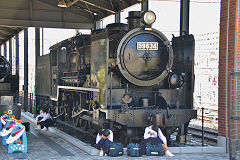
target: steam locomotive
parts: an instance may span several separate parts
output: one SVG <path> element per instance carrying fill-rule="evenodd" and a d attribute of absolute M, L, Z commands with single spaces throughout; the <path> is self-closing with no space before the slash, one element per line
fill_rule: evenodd
<path fill-rule="evenodd" d="M 96 132 L 100 128 L 107 124 L 114 132 L 122 137 L 121 141 L 126 142 L 133 137 L 138 137 L 142 136 L 144 127 L 148 126 L 154 122 L 165 131 L 163 132 L 167 137 L 178 128 L 185 131 L 181 134 L 186 134 L 186 128 L 190 120 L 196 117 L 196 111 L 193 107 L 194 69 L 193 71 L 194 57 L 194 35 L 186 35 L 178 37 L 173 37 L 171 43 L 163 33 L 151 27 L 157 17 L 153 11 L 130 11 L 128 18 L 128 24 L 118 23 L 108 24 L 105 29 L 93 30 L 91 35 L 85 35 L 79 34 L 74 37 L 65 40 L 50 47 L 50 54 L 39 57 L 37 62 L 36 77 L 36 90 L 37 110 L 44 106 L 48 108 L 52 115 L 59 116 L 66 121 L 72 121 L 74 125 L 90 131 Z"/>
<path fill-rule="evenodd" d="M 18 90 L 19 80 L 18 81 L 18 76 L 14 75 L 12 75 L 10 71 L 11 71 L 10 63 L 9 62 L 5 57 L 1 56 L 0 57 L 0 96 L 16 96 Z"/>

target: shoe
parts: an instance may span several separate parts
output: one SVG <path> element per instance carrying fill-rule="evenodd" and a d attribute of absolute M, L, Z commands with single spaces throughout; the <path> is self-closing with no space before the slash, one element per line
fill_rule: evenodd
<path fill-rule="evenodd" d="M 168 149 L 165 153 L 166 156 L 173 157 L 174 156 Z"/>
<path fill-rule="evenodd" d="M 40 130 L 41 128 L 41 126 L 39 124 L 36 129 Z"/>
<path fill-rule="evenodd" d="M 104 151 L 102 149 L 99 154 L 99 156 L 104 156 Z"/>
<path fill-rule="evenodd" d="M 47 131 L 47 128 L 45 127 L 42 129 L 40 130 L 44 131 Z"/>

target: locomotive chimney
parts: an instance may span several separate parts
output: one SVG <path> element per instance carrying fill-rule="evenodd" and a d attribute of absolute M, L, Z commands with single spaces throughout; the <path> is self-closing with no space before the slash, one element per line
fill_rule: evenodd
<path fill-rule="evenodd" d="M 141 11 L 130 11 L 128 14 L 128 18 L 127 16 L 128 22 L 128 29 L 130 30 L 136 28 L 141 27 L 141 19 L 140 21 L 141 15 Z"/>

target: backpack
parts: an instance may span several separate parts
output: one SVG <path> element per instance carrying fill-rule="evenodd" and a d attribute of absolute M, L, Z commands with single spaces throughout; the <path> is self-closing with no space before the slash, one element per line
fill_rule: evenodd
<path fill-rule="evenodd" d="M 158 143 L 160 144 L 155 144 L 147 143 L 146 148 L 146 155 L 149 156 L 163 156 L 164 155 L 164 151 L 162 145 L 163 144 Z"/>
<path fill-rule="evenodd" d="M 110 146 L 108 156 L 113 157 L 115 157 L 123 155 L 123 145 L 120 143 L 114 142 L 110 144 Z"/>
<path fill-rule="evenodd" d="M 133 157 L 138 157 L 142 156 L 141 148 L 139 144 L 137 143 L 129 143 L 127 146 L 127 155 Z"/>
<path fill-rule="evenodd" d="M 30 123 L 28 122 L 24 122 L 21 124 L 25 126 L 26 133 L 27 132 L 31 131 L 30 130 Z"/>

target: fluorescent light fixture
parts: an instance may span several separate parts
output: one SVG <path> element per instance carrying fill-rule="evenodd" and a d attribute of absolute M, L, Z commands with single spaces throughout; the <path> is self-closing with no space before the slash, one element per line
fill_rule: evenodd
<path fill-rule="evenodd" d="M 58 7 L 66 8 L 67 6 L 65 1 L 64 0 L 60 0 L 58 4 Z"/>

